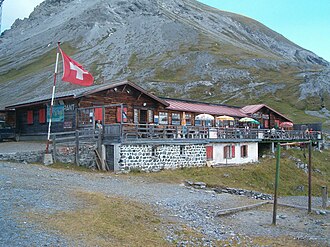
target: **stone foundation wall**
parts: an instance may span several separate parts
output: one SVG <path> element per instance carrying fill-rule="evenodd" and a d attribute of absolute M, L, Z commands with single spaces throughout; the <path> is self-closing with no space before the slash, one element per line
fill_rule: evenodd
<path fill-rule="evenodd" d="M 31 151 L 29 152 L 21 152 L 4 154 L 0 154 L 0 160 L 11 161 L 25 163 L 43 163 L 43 159 L 44 157 L 45 151 Z M 95 155 L 94 150 L 97 146 L 93 144 L 81 144 L 79 147 L 79 166 L 83 166 L 89 168 L 96 168 L 95 159 Z M 75 164 L 75 154 L 76 150 L 75 146 L 71 145 L 62 145 L 56 147 L 55 161 L 58 162 Z M 54 153 L 52 149 L 51 152 L 53 155 L 54 160 Z"/>
<path fill-rule="evenodd" d="M 186 167 L 198 167 L 206 165 L 206 150 L 204 144 L 199 144 L 171 145 L 162 145 L 140 144 L 136 144 L 132 145 L 120 145 L 120 152 L 119 169 L 123 171 L 137 170 L 146 171 L 158 171 L 164 169 L 172 169 Z"/>
<path fill-rule="evenodd" d="M 81 144 L 79 147 L 79 166 L 81 166 L 89 168 L 94 168 L 96 167 L 95 160 L 95 156 L 94 149 L 96 148 L 96 144 Z M 62 145 L 64 146 L 57 146 L 56 151 L 56 162 L 69 163 L 75 164 L 75 156 L 76 150 L 75 146 L 71 145 L 65 145 L 67 146 Z"/>
<path fill-rule="evenodd" d="M 41 163 L 43 159 L 44 153 L 44 151 L 31 151 L 29 152 L 21 152 L 5 154 L 0 154 L 0 160 L 11 161 L 25 163 Z"/>

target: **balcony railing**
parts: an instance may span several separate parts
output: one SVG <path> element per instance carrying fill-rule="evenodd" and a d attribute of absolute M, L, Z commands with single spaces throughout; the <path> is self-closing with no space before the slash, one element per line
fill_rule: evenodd
<path fill-rule="evenodd" d="M 104 131 L 104 138 L 118 138 L 124 140 L 151 139 L 226 139 L 230 140 L 235 139 L 257 139 L 266 141 L 269 140 L 311 140 L 322 140 L 322 133 L 317 131 L 308 132 L 296 130 L 285 130 L 255 129 L 233 128 L 210 127 L 196 126 L 166 125 L 142 124 L 118 124 L 114 125 L 106 125 Z"/>

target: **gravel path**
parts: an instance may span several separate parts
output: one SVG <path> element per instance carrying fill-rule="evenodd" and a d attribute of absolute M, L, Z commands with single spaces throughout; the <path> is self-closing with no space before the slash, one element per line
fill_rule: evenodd
<path fill-rule="evenodd" d="M 100 192 L 106 195 L 114 195 L 123 196 L 141 202 L 149 204 L 168 216 L 173 217 L 182 223 L 199 230 L 207 236 L 202 243 L 186 242 L 180 246 L 188 246 L 199 245 L 212 246 L 215 240 L 240 238 L 238 234 L 245 234 L 251 236 L 277 236 L 288 235 L 303 239 L 317 239 L 321 245 L 330 246 L 328 231 L 330 222 L 329 215 L 315 215 L 307 216 L 305 211 L 280 208 L 278 226 L 274 227 L 270 225 L 272 217 L 270 205 L 265 206 L 260 209 L 251 210 L 227 216 L 213 217 L 218 210 L 261 202 L 246 197 L 227 194 L 217 194 L 212 191 L 198 190 L 180 185 L 152 183 L 136 177 L 126 177 L 97 173 L 98 174 L 57 170 L 37 165 L 0 162 L 0 246 L 68 246 L 68 241 L 58 233 L 42 230 L 42 226 L 36 226 L 20 215 L 28 213 L 42 212 L 46 214 L 61 210 L 72 210 L 81 206 L 81 202 L 73 200 L 70 193 L 75 190 L 94 192 Z M 169 229 L 168 236 L 168 241 L 176 241 L 174 231 Z"/>
<path fill-rule="evenodd" d="M 6 154 L 20 152 L 40 151 L 46 149 L 46 141 L 42 142 L 26 142 L 22 141 L 18 142 L 8 141 L 4 140 L 6 141 L 0 142 L 0 154 Z"/>

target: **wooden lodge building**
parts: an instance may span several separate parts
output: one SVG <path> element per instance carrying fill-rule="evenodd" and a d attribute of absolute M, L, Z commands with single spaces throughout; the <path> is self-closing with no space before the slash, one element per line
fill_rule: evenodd
<path fill-rule="evenodd" d="M 57 93 L 53 110 L 51 134 L 58 134 L 95 129 L 95 122 L 100 121 L 103 126 L 104 161 L 111 164 L 112 170 L 128 170 L 137 168 L 143 170 L 154 170 L 190 166 L 203 166 L 207 164 L 234 164 L 254 162 L 258 160 L 258 145 L 263 142 L 271 143 L 276 139 L 305 139 L 302 132 L 290 134 L 288 129 L 285 134 L 271 128 L 277 128 L 284 122 L 293 122 L 282 114 L 263 104 L 240 107 L 206 103 L 184 100 L 160 98 L 129 81 L 125 81 L 117 83 L 105 84 L 81 88 L 65 92 Z M 45 139 L 47 136 L 51 95 L 46 95 L 5 107 L 8 113 L 6 118 L 12 121 L 14 111 L 16 128 L 19 132 L 22 138 L 34 138 Z M 239 122 L 243 117 L 252 117 L 261 124 L 252 124 Z M 229 116 L 231 120 L 217 120 L 221 116 Z"/>

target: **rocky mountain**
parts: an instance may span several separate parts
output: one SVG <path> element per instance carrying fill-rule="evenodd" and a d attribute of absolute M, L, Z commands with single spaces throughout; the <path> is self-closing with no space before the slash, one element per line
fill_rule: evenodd
<path fill-rule="evenodd" d="M 131 80 L 160 96 L 194 99 L 212 102 L 240 105 L 258 103 L 265 103 L 286 114 L 295 121 L 315 122 L 320 121 L 326 122 L 329 118 L 330 98 L 330 63 L 311 52 L 302 48 L 253 19 L 209 7 L 194 0 L 133 0 L 129 1 L 115 0 L 44 0 L 25 20 L 16 20 L 11 29 L 0 35 L 0 109 L 7 105 L 42 94 L 49 94 L 51 90 L 57 40 L 61 41 L 63 50 L 85 66 L 94 75 L 97 84 L 127 79 Z M 62 91 L 77 87 L 59 80 L 57 90 Z"/>

